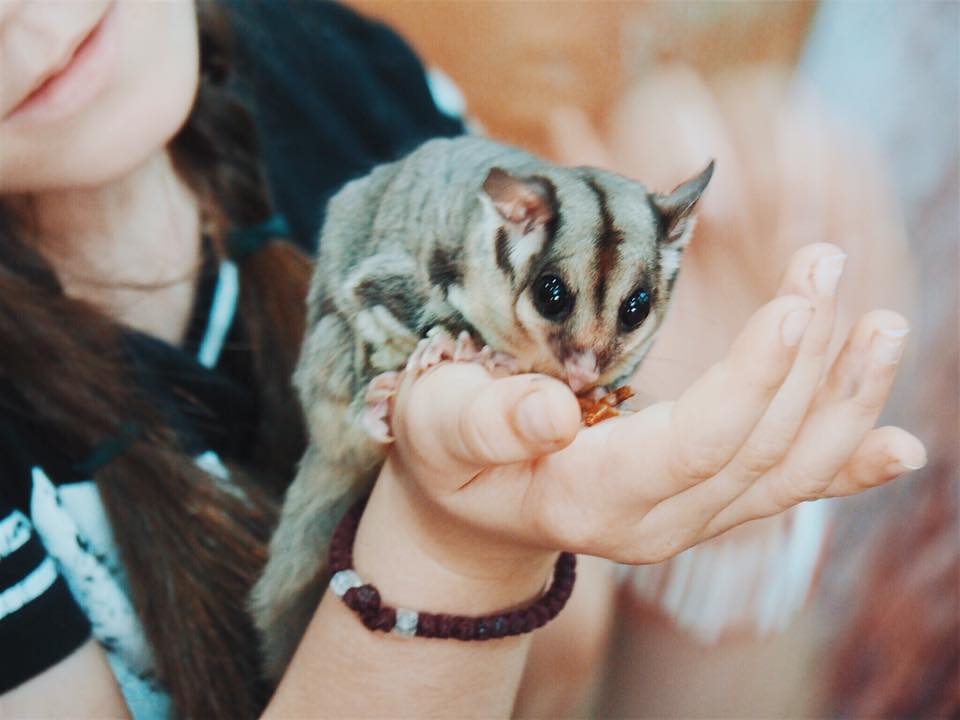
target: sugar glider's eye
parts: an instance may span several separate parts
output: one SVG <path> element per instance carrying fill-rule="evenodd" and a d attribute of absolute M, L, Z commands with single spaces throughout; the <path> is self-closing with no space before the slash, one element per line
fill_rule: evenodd
<path fill-rule="evenodd" d="M 651 300 L 648 292 L 643 289 L 636 289 L 621 305 L 618 316 L 621 330 L 625 332 L 634 330 L 645 320 L 649 313 Z"/>
<path fill-rule="evenodd" d="M 532 289 L 534 305 L 540 314 L 545 318 L 554 322 L 559 322 L 565 319 L 570 313 L 574 304 L 574 297 L 562 280 L 554 275 L 542 275 L 535 282 Z"/>

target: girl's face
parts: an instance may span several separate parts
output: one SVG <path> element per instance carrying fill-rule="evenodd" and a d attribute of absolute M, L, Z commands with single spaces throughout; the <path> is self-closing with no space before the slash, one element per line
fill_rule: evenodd
<path fill-rule="evenodd" d="M 0 194 L 40 192 L 94 187 L 121 178 L 165 145 L 182 125 L 192 105 L 198 82 L 198 38 L 193 0 L 0 0 Z"/>

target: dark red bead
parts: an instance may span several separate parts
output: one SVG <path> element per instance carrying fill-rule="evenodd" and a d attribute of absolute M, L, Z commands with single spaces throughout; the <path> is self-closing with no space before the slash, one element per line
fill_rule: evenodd
<path fill-rule="evenodd" d="M 537 621 L 537 628 L 545 624 L 550 618 L 550 611 L 542 605 L 535 605 L 533 608 L 533 616 Z"/>
<path fill-rule="evenodd" d="M 472 640 L 475 636 L 475 620 L 472 618 L 461 616 L 455 618 L 452 631 L 453 637 L 462 640 Z"/>
<path fill-rule="evenodd" d="M 357 592 L 358 588 L 349 588 L 342 597 L 343 602 L 351 609 L 356 611 L 358 609 L 357 598 Z"/>
<path fill-rule="evenodd" d="M 553 597 L 548 600 L 548 601 L 543 604 L 549 610 L 551 617 L 556 616 L 563 607 L 564 603 L 562 599 Z"/>
<path fill-rule="evenodd" d="M 437 637 L 444 638 L 451 637 L 454 619 L 451 615 L 442 614 L 437 616 Z"/>
<path fill-rule="evenodd" d="M 365 614 L 375 614 L 380 610 L 381 601 L 379 593 L 373 585 L 366 584 L 357 588 L 357 605 L 356 609 Z"/>
<path fill-rule="evenodd" d="M 363 624 L 371 631 L 376 629 L 377 623 L 377 615 L 370 613 L 372 614 L 360 614 L 360 619 Z"/>
<path fill-rule="evenodd" d="M 417 630 L 417 635 L 424 637 L 435 637 L 436 633 L 436 620 L 434 614 L 424 613 L 419 615 Z"/>
<path fill-rule="evenodd" d="M 386 632 L 391 632 L 396 623 L 396 612 L 394 608 L 388 607 L 383 607 L 376 616 L 373 628 L 374 629 Z"/>

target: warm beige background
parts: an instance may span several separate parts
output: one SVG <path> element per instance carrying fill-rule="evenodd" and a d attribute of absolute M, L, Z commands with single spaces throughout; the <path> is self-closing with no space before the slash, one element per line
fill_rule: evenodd
<path fill-rule="evenodd" d="M 817 5 L 811 2 L 704 2 L 700 3 L 580 1 L 501 2 L 487 0 L 348 0 L 349 5 L 383 20 L 399 31 L 429 64 L 442 68 L 465 91 L 471 116 L 481 121 L 490 135 L 544 154 L 549 152 L 544 123 L 552 108 L 565 104 L 579 107 L 600 125 L 613 102 L 656 61 L 684 59 L 708 78 L 732 66 L 756 61 L 793 63 Z"/>

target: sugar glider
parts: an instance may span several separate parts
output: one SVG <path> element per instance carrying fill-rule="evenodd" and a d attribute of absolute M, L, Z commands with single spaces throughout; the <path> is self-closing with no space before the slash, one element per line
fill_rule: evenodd
<path fill-rule="evenodd" d="M 416 350 L 419 363 L 439 345 L 459 337 L 451 354 L 475 356 L 524 372 L 542 372 L 566 381 L 576 393 L 629 378 L 650 348 L 668 306 L 683 251 L 694 227 L 693 210 L 713 174 L 713 163 L 669 194 L 655 194 L 636 181 L 595 168 L 555 166 L 520 150 L 478 137 L 431 140 L 403 159 L 380 167 L 345 186 L 330 202 L 319 242 L 320 251 L 308 299 L 307 330 L 294 381 L 308 421 L 309 445 L 287 494 L 265 572 L 251 595 L 251 607 L 262 640 L 267 674 L 276 680 L 287 665 L 325 588 L 327 545 L 337 522 L 350 504 L 368 492 L 384 460 L 389 439 L 385 408 L 397 374 Z"/>

